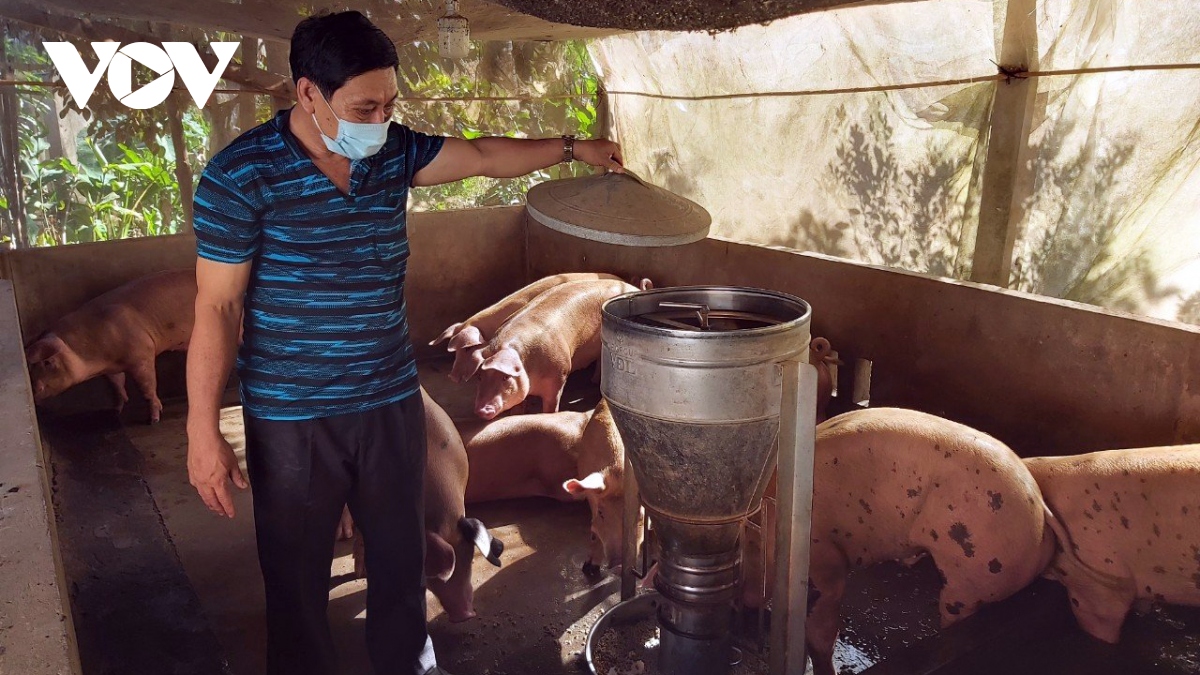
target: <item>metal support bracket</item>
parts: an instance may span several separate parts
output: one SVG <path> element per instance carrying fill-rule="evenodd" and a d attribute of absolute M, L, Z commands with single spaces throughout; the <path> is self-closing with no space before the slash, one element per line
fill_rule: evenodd
<path fill-rule="evenodd" d="M 803 675 L 806 666 L 805 629 L 812 507 L 815 418 L 812 407 L 816 394 L 817 370 L 806 362 L 790 361 L 784 364 L 783 390 L 780 416 L 775 561 L 775 579 L 771 605 L 769 671 L 771 675 Z"/>

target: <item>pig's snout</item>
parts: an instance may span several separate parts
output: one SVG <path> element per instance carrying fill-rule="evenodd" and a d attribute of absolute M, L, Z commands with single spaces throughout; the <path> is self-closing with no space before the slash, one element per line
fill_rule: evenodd
<path fill-rule="evenodd" d="M 593 531 L 591 535 L 591 550 L 589 556 L 583 565 L 583 571 L 585 575 L 592 576 L 599 575 L 604 568 L 618 574 L 623 568 L 623 544 L 619 541 L 609 545 L 605 545 L 604 539 Z"/>
<path fill-rule="evenodd" d="M 33 395 L 35 403 L 39 403 L 61 392 L 62 389 L 55 388 L 43 380 L 35 379 L 31 381 Z"/>
<path fill-rule="evenodd" d="M 506 409 L 504 405 L 504 400 L 502 396 L 491 396 L 486 398 L 481 397 L 476 399 L 476 414 L 483 419 L 490 420 L 498 416 Z"/>

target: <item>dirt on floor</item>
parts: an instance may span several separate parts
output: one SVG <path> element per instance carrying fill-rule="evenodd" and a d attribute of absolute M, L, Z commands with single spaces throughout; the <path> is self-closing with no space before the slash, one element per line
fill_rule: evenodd
<path fill-rule="evenodd" d="M 477 618 L 460 624 L 450 624 L 433 594 L 428 594 L 429 629 L 442 665 L 456 675 L 501 675 L 532 672 L 577 675 L 580 671 L 576 661 L 585 644 L 587 630 L 603 610 L 618 601 L 619 580 L 612 574 L 593 581 L 581 574 L 589 539 L 589 512 L 585 503 L 569 504 L 534 498 L 468 506 L 468 515 L 481 519 L 505 545 L 502 568 L 495 568 L 477 557 L 472 571 Z M 250 490 L 235 495 L 236 516 L 232 520 L 215 517 L 201 503 L 187 479 L 184 405 L 177 401 L 167 406 L 160 425 L 132 424 L 126 428 L 130 440 L 145 458 L 145 479 L 186 572 L 235 675 L 261 673 L 265 666 L 262 580 L 257 565 Z M 343 541 L 337 545 L 331 576 L 329 619 L 346 673 L 370 673 L 363 636 L 366 581 L 354 579 L 350 545 Z M 473 387 L 456 387 L 445 377 L 446 363 L 422 364 L 422 383 L 452 417 L 469 417 Z M 223 409 L 221 426 L 244 467 L 244 434 L 239 406 Z M 594 404 L 594 388 L 586 377 L 576 377 L 563 406 L 581 409 Z"/>
<path fill-rule="evenodd" d="M 264 672 L 263 588 L 256 556 L 250 491 L 235 494 L 236 518 L 229 520 L 209 514 L 188 482 L 186 470 L 185 405 L 179 400 L 168 404 L 161 423 L 150 427 L 138 413 L 92 413 L 42 421 L 42 432 L 53 461 L 55 505 L 85 675 L 138 673 L 184 675 L 257 675 Z M 840 673 L 875 675 L 1017 675 L 1195 674 L 1200 671 L 1200 611 L 1175 609 L 1130 618 L 1120 646 L 1099 645 L 1075 628 L 1060 586 L 1044 581 L 937 636 L 938 571 L 927 560 L 911 568 L 890 563 L 851 574 L 844 602 L 845 623 L 835 658 Z M 580 571 L 588 549 L 589 515 L 586 504 L 526 499 L 469 506 L 468 514 L 483 521 L 506 545 L 501 569 L 477 559 L 472 569 L 477 619 L 451 625 L 433 595 L 427 596 L 430 631 L 442 665 L 456 675 L 578 675 L 588 630 L 619 598 L 619 580 L 611 575 L 591 580 Z M 330 622 L 347 673 L 370 674 L 363 638 L 366 581 L 353 579 L 349 545 L 338 544 L 330 582 Z M 447 363 L 422 364 L 422 383 L 453 417 L 469 417 L 472 388 L 452 385 L 446 377 Z M 563 407 L 579 410 L 593 407 L 599 395 L 587 371 L 572 377 Z M 223 411 L 222 430 L 244 462 L 241 409 L 232 405 Z"/>

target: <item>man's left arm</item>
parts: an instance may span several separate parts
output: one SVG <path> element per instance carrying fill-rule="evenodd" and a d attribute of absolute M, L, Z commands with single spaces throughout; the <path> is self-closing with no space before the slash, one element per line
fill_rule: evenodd
<path fill-rule="evenodd" d="M 448 137 L 434 159 L 413 176 L 412 186 L 431 186 L 455 181 L 474 176 L 505 178 L 518 177 L 556 164 L 564 160 L 564 142 L 562 138 L 536 140 L 499 137 L 487 137 L 470 140 Z M 603 139 L 574 141 L 573 158 L 593 166 L 604 167 L 617 172 L 622 171 L 622 159 L 619 144 Z"/>

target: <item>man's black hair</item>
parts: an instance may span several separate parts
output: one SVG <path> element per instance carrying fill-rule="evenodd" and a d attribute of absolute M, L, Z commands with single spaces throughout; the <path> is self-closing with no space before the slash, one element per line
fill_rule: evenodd
<path fill-rule="evenodd" d="M 345 11 L 337 13 L 321 13 L 302 20 L 296 27 L 291 38 L 290 65 L 294 83 L 304 76 L 314 82 L 326 97 L 330 97 L 351 78 L 373 70 L 388 68 L 397 69 L 398 55 L 394 44 L 388 36 L 358 11 Z"/>

